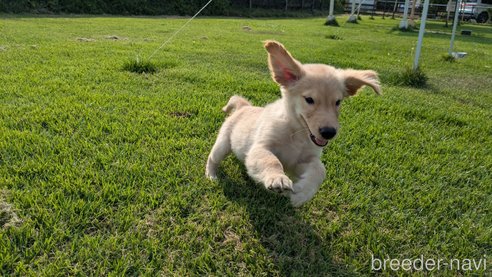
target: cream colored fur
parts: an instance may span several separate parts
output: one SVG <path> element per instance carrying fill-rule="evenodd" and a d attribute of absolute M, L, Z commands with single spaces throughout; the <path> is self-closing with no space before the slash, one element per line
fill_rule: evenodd
<path fill-rule="evenodd" d="M 320 159 L 323 148 L 331 137 L 325 133 L 323 138 L 322 130 L 339 130 L 338 118 L 340 101 L 346 97 L 353 96 L 364 84 L 372 87 L 377 94 L 381 93 L 377 73 L 369 70 L 344 70 L 321 64 L 302 64 L 293 58 L 283 45 L 274 41 L 266 41 L 264 45 L 268 53 L 269 67 L 273 78 L 280 86 L 282 98 L 264 107 L 256 107 L 240 96 L 232 96 L 223 110 L 230 113 L 221 128 L 206 165 L 206 176 L 216 180 L 218 164 L 232 151 L 242 162 L 244 160 L 249 176 L 269 189 L 281 193 L 289 198 L 293 206 L 298 207 L 313 197 L 325 178 L 325 169 Z"/>

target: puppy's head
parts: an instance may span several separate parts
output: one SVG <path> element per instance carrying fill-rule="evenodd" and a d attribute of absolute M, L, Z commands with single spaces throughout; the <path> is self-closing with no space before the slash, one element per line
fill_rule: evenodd
<path fill-rule="evenodd" d="M 356 95 L 357 91 L 365 85 L 370 86 L 376 93 L 380 94 L 379 80 L 375 71 L 367 70 L 337 69 L 331 66 L 320 64 L 302 64 L 291 56 L 282 44 L 275 41 L 266 41 L 264 45 L 268 53 L 268 62 L 272 77 L 281 87 L 283 99 L 286 103 L 289 114 L 297 118 L 306 129 L 309 137 L 314 144 L 320 147 L 325 146 L 336 134 L 339 128 L 338 117 L 341 103 L 344 98 Z"/>

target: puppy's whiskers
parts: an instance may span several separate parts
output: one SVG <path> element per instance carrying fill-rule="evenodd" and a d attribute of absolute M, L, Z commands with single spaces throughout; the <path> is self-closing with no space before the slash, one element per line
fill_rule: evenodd
<path fill-rule="evenodd" d="M 305 133 L 309 134 L 310 132 L 308 128 L 304 127 L 303 128 L 296 131 L 291 134 L 290 137 L 291 141 L 295 140 L 294 139 L 294 135 L 295 136 L 300 133 Z"/>

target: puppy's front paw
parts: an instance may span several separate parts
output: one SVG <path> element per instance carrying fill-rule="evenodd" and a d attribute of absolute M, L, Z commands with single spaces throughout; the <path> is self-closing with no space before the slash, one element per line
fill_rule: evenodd
<path fill-rule="evenodd" d="M 205 176 L 209 179 L 213 181 L 215 181 L 219 178 L 215 175 L 213 175 L 208 172 L 206 172 Z"/>
<path fill-rule="evenodd" d="M 215 164 L 209 159 L 206 166 L 205 175 L 208 179 L 213 180 L 217 180 L 217 165 Z"/>
<path fill-rule="evenodd" d="M 286 191 L 293 191 L 293 182 L 285 175 L 275 175 L 266 179 L 265 185 L 267 189 L 280 193 Z"/>

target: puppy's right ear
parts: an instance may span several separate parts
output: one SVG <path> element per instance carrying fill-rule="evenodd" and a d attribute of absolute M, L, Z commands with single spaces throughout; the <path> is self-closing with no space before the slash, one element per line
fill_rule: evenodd
<path fill-rule="evenodd" d="M 360 88 L 365 85 L 370 86 L 379 96 L 381 93 L 381 89 L 379 81 L 378 75 L 375 71 L 369 70 L 357 70 L 347 69 L 342 71 L 343 73 L 344 81 L 346 89 L 346 96 L 354 96 Z"/>
<path fill-rule="evenodd" d="M 269 40 L 264 42 L 264 46 L 268 53 L 268 61 L 269 67 L 272 77 L 278 84 L 282 86 L 287 87 L 291 85 L 301 78 L 304 74 L 301 63 L 294 59 L 284 46 L 278 42 Z"/>

